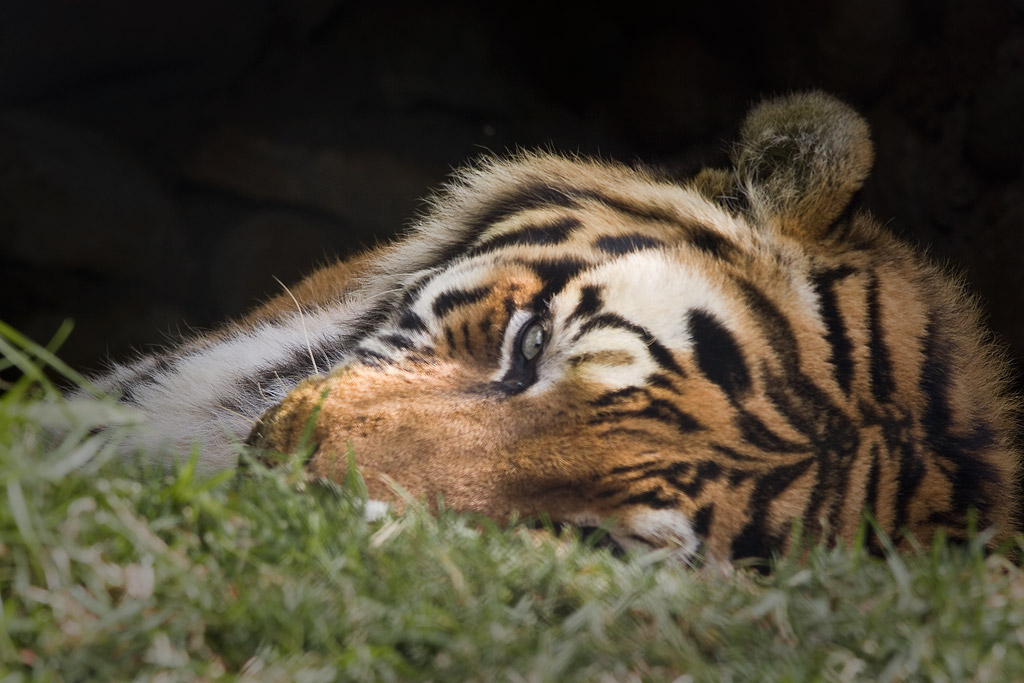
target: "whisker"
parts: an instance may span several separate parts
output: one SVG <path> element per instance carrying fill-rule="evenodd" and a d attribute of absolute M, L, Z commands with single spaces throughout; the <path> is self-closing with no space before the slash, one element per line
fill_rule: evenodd
<path fill-rule="evenodd" d="M 309 339 L 304 317 L 303 311 L 296 298 L 287 286 L 276 277 L 272 278 L 278 283 L 291 298 L 295 304 L 298 312 L 305 341 L 313 367 L 313 374 L 319 374 L 318 368 L 312 348 Z"/>
<path fill-rule="evenodd" d="M 234 415 L 247 421 L 254 424 L 260 421 L 260 418 L 247 415 L 239 411 L 223 405 L 217 406 L 220 411 Z"/>

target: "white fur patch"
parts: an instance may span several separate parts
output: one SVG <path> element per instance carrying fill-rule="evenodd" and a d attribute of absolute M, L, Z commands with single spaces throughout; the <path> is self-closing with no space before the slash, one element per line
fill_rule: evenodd
<path fill-rule="evenodd" d="M 631 363 L 609 365 L 596 361 L 586 362 L 579 367 L 578 374 L 584 380 L 601 384 L 612 390 L 642 384 L 646 377 L 657 371 L 659 367 L 650 356 L 643 340 L 631 332 L 620 328 L 596 328 L 583 336 L 572 348 L 572 355 L 618 351 L 627 354 L 633 359 Z M 548 378 L 548 383 L 552 382 L 554 378 Z"/>
<path fill-rule="evenodd" d="M 670 548 L 672 558 L 684 562 L 694 557 L 700 546 L 700 540 L 697 536 L 689 519 L 684 513 L 673 509 L 644 509 L 631 515 L 627 523 L 617 525 L 609 531 L 612 538 L 624 548 L 650 546 L 656 548 Z M 634 537 L 643 538 L 643 543 Z"/>
<path fill-rule="evenodd" d="M 612 540 L 624 549 L 655 549 L 668 548 L 673 559 L 684 562 L 691 560 L 699 550 L 701 541 L 696 534 L 688 517 L 678 510 L 664 510 L 642 509 L 633 513 L 624 521 L 616 521 L 611 524 L 591 510 L 567 515 L 561 520 L 579 527 L 606 527 Z"/>
<path fill-rule="evenodd" d="M 687 265 L 679 254 L 654 250 L 646 250 L 633 253 L 593 269 L 581 277 L 573 289 L 592 284 L 601 285 L 605 311 L 617 314 L 648 331 L 663 344 L 674 349 L 685 350 L 692 344 L 686 331 L 684 313 L 690 309 L 704 309 L 726 320 L 731 317 L 729 301 L 708 277 L 705 269 Z"/>
<path fill-rule="evenodd" d="M 592 329 L 573 341 L 589 318 L 569 320 L 579 301 L 582 288 L 591 285 L 600 287 L 603 307 L 601 313 L 613 314 L 645 330 L 660 343 L 676 352 L 684 352 L 693 345 L 688 332 L 686 311 L 701 310 L 712 313 L 727 326 L 735 325 L 738 317 L 728 296 L 695 264 L 689 267 L 683 255 L 659 250 L 644 250 L 625 255 L 586 271 L 551 301 L 552 328 L 549 341 L 538 362 L 538 379 L 527 393 L 536 395 L 552 388 L 569 372 L 571 359 L 607 351 L 620 351 L 634 360 L 623 364 L 621 356 L 612 364 L 601 363 L 600 357 L 582 364 L 576 371 L 582 379 L 601 384 L 613 390 L 642 384 L 649 375 L 659 370 L 640 336 L 628 330 L 616 327 L 599 327 Z M 505 359 L 514 351 L 506 338 Z M 516 321 L 528 319 L 528 314 L 517 313 Z"/>
<path fill-rule="evenodd" d="M 188 352 L 174 360 L 172 370 L 157 370 L 151 360 L 117 369 L 122 382 L 146 416 L 144 424 L 125 444 L 128 449 L 143 448 L 186 457 L 194 443 L 201 448 L 200 470 L 211 471 L 234 466 L 237 460 L 237 443 L 246 436 L 263 410 L 282 400 L 293 387 L 278 378 L 254 387 L 254 377 L 278 365 L 291 356 L 308 352 L 307 337 L 314 348 L 344 332 L 345 327 L 325 312 L 305 313 L 305 332 L 296 317 L 281 324 L 265 324 Z M 339 359 L 321 357 L 316 360 L 323 371 Z"/>

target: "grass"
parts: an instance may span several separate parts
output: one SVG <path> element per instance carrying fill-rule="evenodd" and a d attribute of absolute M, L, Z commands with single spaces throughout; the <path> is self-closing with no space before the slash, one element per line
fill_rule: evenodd
<path fill-rule="evenodd" d="M 1024 680 L 1024 571 L 1004 555 L 982 553 L 982 541 L 957 549 L 938 544 L 914 556 L 871 557 L 858 549 L 813 548 L 801 557 L 783 557 L 767 576 L 749 570 L 693 572 L 652 553 L 616 557 L 577 538 L 551 540 L 519 524 L 506 528 L 444 510 L 435 517 L 414 506 L 402 517 L 366 522 L 362 482 L 354 476 L 342 486 L 311 486 L 293 465 L 199 478 L 192 460 L 168 474 L 113 457 L 114 449 L 136 416 L 110 402 L 67 402 L 40 368 L 83 382 L 44 349 L 0 325 L 0 351 L 21 373 L 0 398 L 0 680 L 267 680 L 272 681 L 399 680 L 558 681 L 643 680 Z M 94 434 L 97 423 L 111 428 Z"/>

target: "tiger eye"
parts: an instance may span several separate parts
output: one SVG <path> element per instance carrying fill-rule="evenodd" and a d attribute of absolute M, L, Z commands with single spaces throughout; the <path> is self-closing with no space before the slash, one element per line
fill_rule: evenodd
<path fill-rule="evenodd" d="M 527 327 L 522 335 L 520 351 L 526 360 L 531 361 L 537 357 L 543 348 L 545 340 L 545 330 L 540 322 L 533 322 Z"/>

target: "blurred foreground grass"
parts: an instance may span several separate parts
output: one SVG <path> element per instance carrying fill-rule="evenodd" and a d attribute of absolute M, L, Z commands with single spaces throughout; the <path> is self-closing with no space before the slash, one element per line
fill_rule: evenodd
<path fill-rule="evenodd" d="M 0 353 L 21 372 L 0 397 L 0 680 L 191 680 L 240 679 L 294 681 L 373 680 L 584 681 L 606 680 L 1024 680 L 1024 572 L 1006 556 L 981 553 L 980 541 L 969 547 L 936 546 L 915 556 L 870 557 L 859 549 L 815 548 L 803 557 L 782 557 L 767 576 L 751 571 L 692 571 L 653 553 L 616 557 L 577 538 L 545 541 L 521 524 L 507 528 L 446 511 L 434 517 L 415 507 L 402 517 L 366 522 L 361 481 L 354 476 L 344 486 L 308 485 L 294 466 L 267 470 L 254 463 L 246 471 L 201 478 L 190 461 L 170 474 L 113 457 L 114 448 L 137 416 L 110 401 L 66 401 L 41 370 L 46 367 L 76 384 L 86 383 L 43 349 L 0 324 Z"/>

